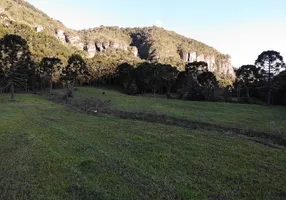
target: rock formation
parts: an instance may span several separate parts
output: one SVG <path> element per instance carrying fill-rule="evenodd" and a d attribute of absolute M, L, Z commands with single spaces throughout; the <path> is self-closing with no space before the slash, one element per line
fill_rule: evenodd
<path fill-rule="evenodd" d="M 199 61 L 206 62 L 208 65 L 208 70 L 211 72 L 216 72 L 219 74 L 229 75 L 230 76 L 235 77 L 235 73 L 232 65 L 230 56 L 224 56 L 226 57 L 220 60 L 221 61 L 216 61 L 215 55 L 209 55 L 199 54 L 198 56 L 197 52 L 189 52 L 180 50 L 179 53 L 180 56 L 183 62 L 194 62 L 196 61 L 201 62 Z"/>
<path fill-rule="evenodd" d="M 146 46 L 145 42 L 141 43 L 139 39 L 142 40 L 142 36 L 138 39 L 138 35 L 134 36 L 135 40 L 134 39 L 132 44 L 128 44 L 122 41 L 112 41 L 108 40 L 92 41 L 89 42 L 84 45 L 81 38 L 79 36 L 66 34 L 62 29 L 56 29 L 56 36 L 60 41 L 68 43 L 76 47 L 80 50 L 84 50 L 87 52 L 88 58 L 94 57 L 98 53 L 103 52 L 109 49 L 114 50 L 120 50 L 127 51 L 131 52 L 134 56 L 138 56 L 140 53 L 137 45 L 145 47 Z M 233 67 L 231 63 L 231 58 L 228 56 L 223 57 L 216 61 L 216 56 L 213 54 L 205 54 L 201 53 L 199 54 L 195 51 L 191 51 L 180 49 L 178 53 L 182 61 L 186 63 L 188 62 L 201 61 L 208 63 L 208 70 L 220 74 L 234 77 L 235 73 Z M 159 60 L 161 55 L 156 54 L 156 50 L 149 52 L 148 48 L 141 48 L 140 50 L 142 55 L 142 50 L 148 50 L 146 55 L 146 59 L 151 60 Z M 37 32 L 41 31 L 41 27 L 38 27 Z"/>
<path fill-rule="evenodd" d="M 37 25 L 35 28 L 35 29 L 36 32 L 40 32 L 44 30 L 44 27 L 41 25 Z"/>
<path fill-rule="evenodd" d="M 96 47 L 96 50 L 100 52 L 102 52 L 104 49 L 102 43 L 103 42 L 97 42 L 95 43 Z"/>
<path fill-rule="evenodd" d="M 203 54 L 201 54 L 197 56 L 197 62 L 205 62 L 206 60 L 205 59 L 205 55 Z"/>
<path fill-rule="evenodd" d="M 105 48 L 105 50 L 109 48 L 110 46 L 110 42 L 108 41 L 104 41 L 106 42 L 102 42 L 102 46 L 104 50 Z"/>
<path fill-rule="evenodd" d="M 231 57 L 227 55 L 226 58 L 222 59 L 219 64 L 218 67 L 217 71 L 219 74 L 223 74 L 228 75 L 234 77 L 235 77 L 235 72 L 233 66 L 232 67 Z"/>
<path fill-rule="evenodd" d="M 180 52 L 179 53 L 181 58 L 183 62 L 188 62 L 188 56 L 189 56 L 188 52 L 184 51 L 185 50 L 180 50 Z"/>
<path fill-rule="evenodd" d="M 10 27 L 11 23 L 15 21 L 11 19 L 4 13 L 3 13 L 1 14 L 0 15 L 0 23 L 3 24 L 4 27 Z"/>
<path fill-rule="evenodd" d="M 57 29 L 56 32 L 56 38 L 62 42 L 67 42 L 66 39 L 65 32 L 63 30 L 59 29 Z"/>
<path fill-rule="evenodd" d="M 85 49 L 87 51 L 89 59 L 90 58 L 91 58 L 95 56 L 96 52 L 96 48 L 95 43 L 91 43 L 87 44 L 87 45 Z"/>
<path fill-rule="evenodd" d="M 131 48 L 131 52 L 136 58 L 138 55 L 138 51 L 137 47 L 133 46 Z"/>
<path fill-rule="evenodd" d="M 189 52 L 188 55 L 188 62 L 193 62 L 197 60 L 197 53 L 195 52 Z"/>
<path fill-rule="evenodd" d="M 55 34 L 57 35 L 55 35 L 57 39 L 64 43 L 66 43 L 70 44 L 80 50 L 84 50 L 84 43 L 83 43 L 81 38 L 78 35 L 67 33 L 63 30 L 61 29 L 56 29 Z"/>
<path fill-rule="evenodd" d="M 0 8 L 0 14 L 4 13 L 5 11 L 5 9 L 4 8 Z"/>
<path fill-rule="evenodd" d="M 215 60 L 215 56 L 213 55 L 206 55 L 205 58 L 204 63 L 205 61 L 208 65 L 208 70 L 212 72 L 214 72 L 216 70 L 215 65 L 216 65 Z"/>
<path fill-rule="evenodd" d="M 128 45 L 124 43 L 121 43 L 119 50 L 120 49 L 126 51 L 128 50 Z"/>
<path fill-rule="evenodd" d="M 84 50 L 84 46 L 83 42 L 82 42 L 80 37 L 75 35 L 70 35 L 65 33 L 65 39 L 67 43 L 71 44 L 71 45 L 76 47 L 76 48 L 80 50 Z"/>
<path fill-rule="evenodd" d="M 114 49 L 118 49 L 119 48 L 119 44 L 114 42 L 110 42 L 110 48 Z"/>
<path fill-rule="evenodd" d="M 88 57 L 90 58 L 94 57 L 97 52 L 99 52 L 97 53 L 103 52 L 109 49 L 114 50 L 119 50 L 128 51 L 129 49 L 128 50 L 129 45 L 125 43 L 122 43 L 110 41 L 106 41 L 102 42 L 98 41 L 96 42 L 91 42 L 87 43 L 87 44 L 83 49 L 88 52 Z M 131 52 L 134 56 L 138 56 L 138 49 L 134 46 L 132 46 L 130 50 Z"/>

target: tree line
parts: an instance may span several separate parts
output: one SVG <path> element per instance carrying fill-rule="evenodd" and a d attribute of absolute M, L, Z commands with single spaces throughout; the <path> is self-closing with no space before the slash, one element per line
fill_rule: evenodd
<path fill-rule="evenodd" d="M 244 65 L 236 70 L 237 77 L 233 85 L 225 87 L 221 87 L 214 73 L 208 71 L 207 63 L 203 62 L 194 62 L 186 64 L 184 71 L 179 71 L 176 67 L 166 64 L 145 62 L 134 65 L 128 63 L 124 63 L 112 68 L 106 69 L 99 66 L 89 66 L 83 58 L 78 54 L 74 54 L 69 57 L 67 64 L 63 64 L 59 58 L 55 57 L 45 57 L 39 62 L 34 61 L 28 46 L 27 41 L 17 35 L 5 35 L 0 41 L 0 89 L 3 91 L 10 91 L 12 101 L 14 98 L 15 87 L 19 90 L 33 91 L 34 92 L 48 88 L 50 94 L 55 86 L 59 88 L 86 85 L 111 85 L 120 86 L 126 94 L 133 95 L 145 93 L 163 94 L 170 98 L 193 100 L 220 101 L 232 101 L 234 97 L 239 101 L 251 103 L 255 99 L 274 104 L 286 104 L 286 79 L 285 64 L 282 57 L 279 52 L 273 51 L 266 51 L 259 55 L 254 65 Z"/>
<path fill-rule="evenodd" d="M 244 96 L 246 101 L 250 101 L 252 98 L 256 98 L 266 102 L 269 104 L 281 104 L 286 105 L 286 88 L 285 63 L 282 57 L 278 51 L 269 50 L 261 53 L 256 60 L 254 65 L 244 65 L 235 71 L 237 77 L 233 87 L 236 89 L 238 97 Z"/>
<path fill-rule="evenodd" d="M 52 92 L 53 85 L 58 84 L 67 85 L 68 88 L 71 85 L 75 86 L 84 82 L 88 82 L 90 77 L 90 70 L 83 58 L 78 54 L 74 54 L 69 57 L 67 65 L 65 67 L 59 58 L 55 57 L 45 57 L 39 62 L 35 62 L 33 59 L 26 40 L 17 35 L 5 35 L 4 38 L 0 39 L 0 83 L 1 85 L 0 90 L 5 91 L 10 90 L 11 96 L 11 100 L 14 100 L 14 94 L 15 88 L 22 90 L 35 92 L 38 90 L 42 90 L 48 87 L 51 94 Z"/>

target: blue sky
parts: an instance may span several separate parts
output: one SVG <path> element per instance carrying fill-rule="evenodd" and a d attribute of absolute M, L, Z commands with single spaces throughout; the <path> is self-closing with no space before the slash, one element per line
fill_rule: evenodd
<path fill-rule="evenodd" d="M 188 37 L 196 39 L 216 48 L 223 53 L 227 53 L 231 55 L 235 67 L 239 67 L 243 64 L 253 64 L 258 55 L 265 50 L 275 50 L 280 52 L 286 58 L 286 0 L 181 0 L 146 0 L 142 1 L 130 0 L 31 0 L 27 0 L 32 4 L 48 14 L 50 16 L 63 22 L 67 27 L 75 29 L 91 28 L 103 25 L 110 26 L 133 27 L 150 26 L 155 25 L 164 27 L 166 29 L 175 31 Z"/>

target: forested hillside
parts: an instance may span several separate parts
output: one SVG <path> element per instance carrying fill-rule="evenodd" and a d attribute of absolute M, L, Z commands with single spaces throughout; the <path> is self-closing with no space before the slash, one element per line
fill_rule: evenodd
<path fill-rule="evenodd" d="M 171 31 L 156 27 L 134 28 L 106 27 L 102 26 L 85 30 L 77 31 L 67 28 L 60 22 L 50 17 L 27 2 L 22 0 L 4 0 L 0 2 L 1 22 L 0 30 L 2 36 L 6 33 L 17 33 L 28 41 L 29 45 L 34 56 L 39 59 L 45 56 L 56 56 L 66 61 L 69 55 L 77 51 L 86 58 L 95 58 L 88 63 L 97 63 L 93 60 L 98 60 L 99 57 L 105 65 L 100 67 L 107 68 L 127 62 L 132 64 L 144 61 L 157 62 L 164 64 L 170 64 L 180 70 L 184 70 L 185 63 L 196 61 L 205 61 L 208 65 L 209 71 L 214 72 L 219 81 L 225 84 L 231 84 L 235 76 L 230 56 L 222 54 L 214 48 L 193 39 L 187 38 Z M 118 53 L 117 57 L 122 59 L 112 59 Z"/>

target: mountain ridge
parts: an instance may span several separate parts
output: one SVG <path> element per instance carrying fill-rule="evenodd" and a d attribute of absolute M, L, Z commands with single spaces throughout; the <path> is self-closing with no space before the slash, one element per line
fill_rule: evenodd
<path fill-rule="evenodd" d="M 213 47 L 207 45 L 202 42 L 186 37 L 175 32 L 166 30 L 158 27 L 128 28 L 122 28 L 115 26 L 110 27 L 104 26 L 81 30 L 75 30 L 68 28 L 61 22 L 53 19 L 26 1 L 20 0 L 5 0 L 0 2 L 0 10 L 1 15 L 5 15 L 16 24 L 20 24 L 28 26 L 38 35 L 46 35 L 49 37 L 57 38 L 62 49 L 69 49 L 68 53 L 78 51 L 87 58 L 92 59 L 97 55 L 100 55 L 111 51 L 109 50 L 120 51 L 129 56 L 134 56 L 134 60 L 144 60 L 152 62 L 158 62 L 175 66 L 181 70 L 183 70 L 186 63 L 196 61 L 203 61 L 209 64 L 209 70 L 215 73 L 219 79 L 233 79 L 235 75 L 230 56 L 221 53 Z M 5 26 L 5 21 L 2 17 L 1 24 Z M 7 29 L 11 29 L 8 24 Z"/>

